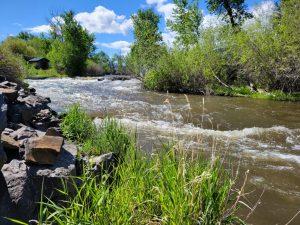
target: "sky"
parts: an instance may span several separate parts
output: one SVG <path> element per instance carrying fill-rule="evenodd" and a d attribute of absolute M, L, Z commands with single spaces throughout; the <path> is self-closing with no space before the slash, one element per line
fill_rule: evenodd
<path fill-rule="evenodd" d="M 75 19 L 90 32 L 95 34 L 97 51 L 103 50 L 110 55 L 116 54 L 125 54 L 130 50 L 130 45 L 133 41 L 132 24 L 130 16 L 139 10 L 137 9 L 153 7 L 155 11 L 161 15 L 161 19 L 159 25 L 165 42 L 170 45 L 174 39 L 175 34 L 167 30 L 166 25 L 166 19 L 170 18 L 174 5 L 172 0 L 0 0 L 0 42 L 9 36 L 13 36 L 22 31 L 26 31 L 38 35 L 42 32 L 47 32 L 49 29 L 49 21 L 54 15 L 58 15 L 63 12 L 69 10 L 73 10 L 76 14 Z M 257 16 L 265 16 L 274 6 L 274 0 L 245 0 L 249 10 Z M 203 22 L 204 26 L 214 26 L 221 21 L 214 15 L 210 15 L 206 8 L 205 0 L 200 0 L 200 7 L 203 12 L 204 20 Z"/>

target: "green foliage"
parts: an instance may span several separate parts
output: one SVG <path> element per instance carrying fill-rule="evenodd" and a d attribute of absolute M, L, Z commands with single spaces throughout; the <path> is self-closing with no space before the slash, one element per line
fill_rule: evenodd
<path fill-rule="evenodd" d="M 191 0 L 191 3 L 187 0 L 172 0 L 176 6 L 173 11 L 172 18 L 167 21 L 167 27 L 172 31 L 177 33 L 176 41 L 179 46 L 183 46 L 188 49 L 191 45 L 195 45 L 199 41 L 200 37 L 200 26 L 202 22 L 202 12 L 199 7 L 199 0 Z"/>
<path fill-rule="evenodd" d="M 201 35 L 197 45 L 192 46 L 188 49 L 178 50 L 171 50 L 167 53 L 162 54 L 158 61 L 157 65 L 148 72 L 144 80 L 147 88 L 155 90 L 183 92 L 219 93 L 217 86 L 223 86 L 226 91 L 220 91 L 225 95 L 231 95 L 235 96 L 239 95 L 256 96 L 262 97 L 262 94 L 251 94 L 244 90 L 235 90 L 227 87 L 231 85 L 236 87 L 245 86 L 251 86 L 255 89 L 264 89 L 271 93 L 265 98 L 272 99 L 282 99 L 291 100 L 296 99 L 291 92 L 300 92 L 300 46 L 299 17 L 300 11 L 299 1 L 289 0 L 282 3 L 279 11 L 275 11 L 273 15 L 267 20 L 256 19 L 240 28 L 238 33 L 236 29 L 226 25 L 222 25 L 214 28 L 206 28 L 201 31 Z M 274 95 L 272 91 L 285 92 L 287 96 Z"/>
<path fill-rule="evenodd" d="M 105 71 L 101 64 L 99 64 L 90 59 L 87 60 L 87 65 L 85 75 L 88 76 L 101 76 L 105 74 Z"/>
<path fill-rule="evenodd" d="M 106 224 L 191 224 L 201 224 L 205 225 L 218 224 L 245 224 L 236 215 L 236 210 L 239 204 L 232 206 L 231 200 L 237 199 L 237 194 L 231 190 L 235 182 L 222 168 L 222 164 L 218 161 L 203 160 L 198 157 L 190 158 L 185 151 L 176 152 L 173 147 L 169 146 L 161 150 L 159 154 L 153 154 L 148 157 L 143 156 L 137 149 L 131 149 L 124 157 L 124 162 L 116 168 L 114 174 L 95 178 L 86 171 L 85 176 L 77 178 L 82 185 L 76 187 L 76 196 L 70 196 L 67 189 L 59 191 L 66 195 L 66 202 L 62 205 L 49 201 L 42 204 L 43 208 L 40 218 L 45 218 L 43 222 L 47 224 L 87 224 L 91 225 Z"/>
<path fill-rule="evenodd" d="M 64 136 L 72 140 L 77 140 L 75 141 L 83 142 L 89 139 L 94 137 L 96 131 L 96 127 L 92 119 L 80 108 L 79 104 L 74 104 L 76 105 L 73 105 L 69 108 L 67 113 L 63 120 L 63 121 L 60 125 Z"/>
<path fill-rule="evenodd" d="M 101 67 L 103 71 L 103 74 L 108 74 L 112 73 L 112 68 L 111 64 L 112 64 L 110 59 L 108 55 L 105 52 L 101 51 L 97 53 L 92 55 L 91 60 L 93 61 Z"/>
<path fill-rule="evenodd" d="M 35 49 L 26 43 L 27 42 L 23 40 L 18 38 L 13 37 L 9 37 L 1 44 L 2 48 L 10 52 L 16 56 L 20 56 L 26 58 L 35 57 L 37 53 L 36 53 Z"/>
<path fill-rule="evenodd" d="M 245 19 L 248 19 L 253 17 L 252 13 L 247 12 L 246 9 L 245 0 L 207 0 L 208 10 L 213 13 L 215 13 L 219 15 L 224 15 L 222 19 L 229 23 L 230 23 L 233 28 L 237 26 L 241 26 Z"/>
<path fill-rule="evenodd" d="M 147 9 L 145 10 L 139 10 L 137 14 L 136 14 L 131 17 L 133 22 L 134 29 L 133 34 L 134 32 L 134 42 L 131 51 L 131 55 L 130 57 L 132 69 L 134 73 L 142 76 L 150 69 L 154 66 L 158 57 L 159 57 L 163 50 L 160 44 L 162 40 L 162 36 L 159 30 L 158 25 L 160 17 L 154 13 L 153 9 Z"/>
<path fill-rule="evenodd" d="M 23 59 L 19 57 L 12 54 L 12 53 L 2 46 L 0 46 L 0 75 L 6 77 L 7 80 L 17 82 L 17 83 L 21 82 L 25 74 L 25 64 Z"/>
<path fill-rule="evenodd" d="M 18 38 L 26 41 L 34 39 L 35 37 L 33 34 L 26 32 L 23 31 L 19 33 L 16 37 Z"/>
<path fill-rule="evenodd" d="M 34 65 L 32 64 L 27 64 L 26 67 L 26 78 L 46 78 L 55 77 L 60 78 L 66 76 L 62 74 L 60 74 L 53 68 L 50 68 L 46 70 L 36 69 Z"/>
<path fill-rule="evenodd" d="M 60 17 L 63 22 L 60 21 L 51 25 L 52 31 L 52 36 L 55 40 L 49 53 L 48 56 L 55 68 L 60 71 L 63 70 L 67 75 L 72 76 L 79 76 L 84 74 L 86 67 L 86 61 L 91 53 L 94 51 L 94 36 L 88 33 L 88 31 L 81 26 L 74 18 L 74 12 L 70 11 L 62 14 Z"/>
<path fill-rule="evenodd" d="M 110 152 L 116 152 L 119 156 L 123 156 L 131 149 L 136 148 L 136 142 L 135 137 L 129 134 L 125 129 L 119 122 L 112 118 L 106 117 L 97 128 L 95 134 L 84 142 L 82 146 L 82 153 L 90 155 L 99 155 Z"/>
<path fill-rule="evenodd" d="M 110 152 L 114 152 L 117 153 L 121 156 L 125 154 L 129 150 L 127 149 L 135 148 L 135 138 L 128 134 L 123 126 L 118 122 L 114 119 L 108 117 L 103 120 L 99 126 L 96 126 L 91 117 L 86 114 L 80 107 L 78 104 L 75 104 L 70 107 L 68 111 L 61 124 L 61 126 L 64 136 L 69 139 L 77 141 L 82 144 L 81 154 L 88 155 L 99 155 Z"/>

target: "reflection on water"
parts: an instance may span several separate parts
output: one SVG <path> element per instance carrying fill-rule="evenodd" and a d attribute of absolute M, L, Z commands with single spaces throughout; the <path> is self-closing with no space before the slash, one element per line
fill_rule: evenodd
<path fill-rule="evenodd" d="M 140 81 L 134 79 L 126 81 L 103 81 L 65 78 L 64 79 L 28 80 L 29 84 L 36 89 L 39 94 L 49 96 L 52 101 L 51 107 L 58 112 L 65 111 L 68 105 L 78 102 L 89 112 L 93 115 L 100 116 L 106 113 L 112 114 L 121 120 L 124 124 L 137 130 L 139 137 L 139 142 L 145 150 L 150 151 L 158 145 L 160 140 L 171 138 L 180 140 L 187 146 L 192 148 L 200 145 L 204 151 L 209 152 L 213 143 L 217 145 L 217 151 L 221 153 L 226 151 L 234 163 L 238 161 L 241 163 L 241 176 L 245 170 L 250 169 L 250 173 L 247 185 L 247 191 L 255 190 L 249 197 L 249 204 L 254 203 L 264 188 L 265 190 L 260 205 L 247 222 L 255 224 L 285 224 L 300 208 L 300 103 L 267 101 L 244 98 L 207 97 L 191 95 L 156 93 L 143 90 Z M 290 224 L 300 224 L 300 216 Z M 242 214 L 247 213 L 242 210 Z"/>

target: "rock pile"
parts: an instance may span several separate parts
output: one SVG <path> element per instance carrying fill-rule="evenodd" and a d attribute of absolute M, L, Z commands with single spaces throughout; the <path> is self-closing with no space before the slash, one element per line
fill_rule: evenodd
<path fill-rule="evenodd" d="M 61 179 L 67 180 L 68 176 L 76 176 L 76 147 L 72 144 L 65 142 L 58 126 L 60 121 L 54 111 L 48 105 L 51 99 L 37 95 L 34 89 L 25 90 L 14 83 L 5 81 L 0 84 L 0 131 L 1 135 L 0 154 L 0 224 L 12 224 L 3 217 L 8 217 L 25 221 L 36 218 L 41 195 L 54 199 L 59 198 L 60 193 L 55 190 L 62 187 Z"/>

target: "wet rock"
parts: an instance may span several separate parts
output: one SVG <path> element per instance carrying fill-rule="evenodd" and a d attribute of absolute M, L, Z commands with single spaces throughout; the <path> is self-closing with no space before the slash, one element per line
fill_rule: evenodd
<path fill-rule="evenodd" d="M 25 148 L 25 160 L 28 162 L 35 163 L 43 165 L 51 165 L 55 164 L 56 161 L 61 150 L 61 148 L 63 144 L 63 138 L 58 136 L 48 136 L 46 135 L 41 138 L 33 139 L 32 139 L 28 142 Z"/>
<path fill-rule="evenodd" d="M 70 194 L 75 193 L 75 189 L 73 187 L 70 176 L 76 176 L 76 170 L 75 165 L 77 152 L 76 151 L 76 146 L 70 143 L 65 143 L 62 148 L 61 152 L 55 164 L 51 166 L 42 166 L 30 164 L 26 164 L 24 160 L 12 160 L 9 164 L 5 164 L 2 169 L 3 176 L 0 172 L 0 190 L 2 194 L 0 196 L 0 224 L 5 225 L 11 224 L 1 218 L 2 217 L 14 218 L 26 222 L 33 219 L 37 219 L 42 191 L 44 196 L 56 202 L 64 198 L 58 190 L 63 188 L 62 181 L 66 182 L 66 185 Z"/>
<path fill-rule="evenodd" d="M 7 105 L 5 104 L 4 97 L 2 93 L 0 93 L 0 132 L 2 132 L 3 131 L 6 126 L 7 128 Z"/>

